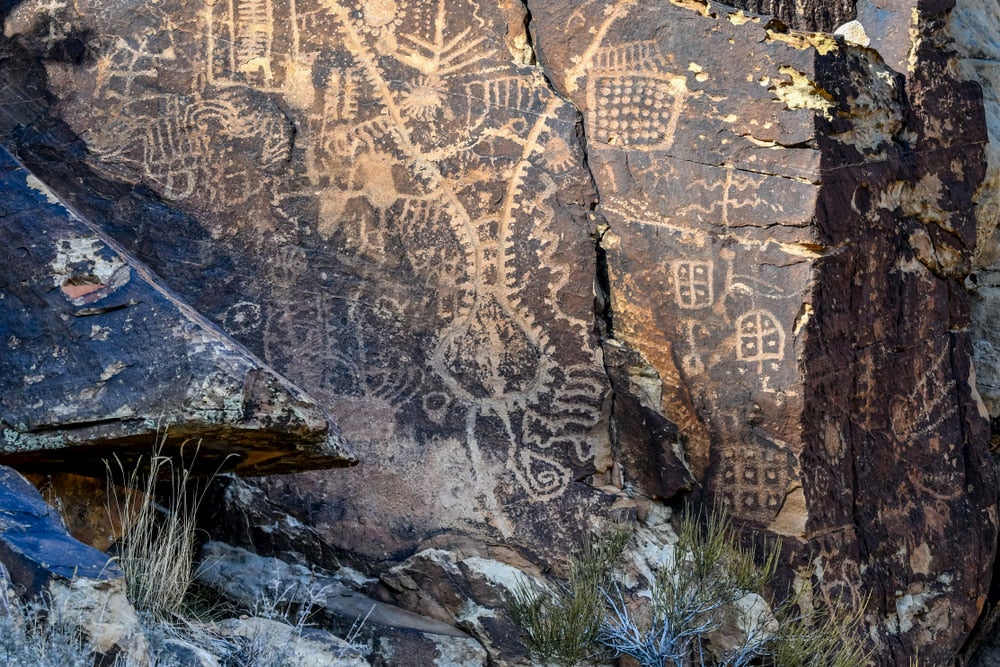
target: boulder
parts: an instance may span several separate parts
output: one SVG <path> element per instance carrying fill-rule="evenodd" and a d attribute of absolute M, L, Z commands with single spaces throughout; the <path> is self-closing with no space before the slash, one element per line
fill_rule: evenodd
<path fill-rule="evenodd" d="M 325 667 L 331 665 L 342 667 L 368 667 L 369 663 L 354 646 L 328 632 L 315 628 L 297 627 L 278 621 L 265 618 L 249 617 L 250 618 L 229 619 L 213 624 L 208 631 L 221 638 L 233 640 L 247 646 L 240 654 L 249 658 L 252 664 L 288 664 L 300 667 Z"/>
<path fill-rule="evenodd" d="M 455 625 L 467 632 L 486 648 L 492 662 L 505 665 L 522 664 L 528 660 L 527 650 L 520 635 L 521 630 L 506 611 L 505 595 L 536 579 L 514 566 L 489 558 L 450 550 L 424 549 L 381 575 L 383 595 L 400 606 Z"/>
<path fill-rule="evenodd" d="M 865 0 L 800 0 L 733 0 L 725 4 L 759 15 L 767 15 L 763 20 L 777 19 L 775 27 L 785 26 L 806 31 L 819 31 L 830 33 L 845 23 L 855 18 L 858 5 L 863 4 Z M 880 4 L 891 4 L 880 0 Z"/>
<path fill-rule="evenodd" d="M 78 629 L 87 639 L 89 649 L 94 653 L 104 656 L 114 656 L 123 652 L 131 664 L 142 665 L 148 660 L 149 652 L 148 645 L 139 616 L 126 595 L 125 579 L 121 578 L 98 580 L 82 577 L 70 579 L 55 579 L 49 583 L 44 596 L 49 616 L 48 622 Z"/>
<path fill-rule="evenodd" d="M 123 651 L 139 665 L 148 657 L 148 648 L 137 614 L 125 595 L 125 582 L 121 570 L 107 555 L 77 541 L 69 535 L 56 512 L 46 504 L 32 485 L 12 469 L 0 466 L 0 563 L 5 577 L 18 593 L 17 601 L 6 593 L 7 584 L 0 593 L 0 601 L 16 612 L 39 606 L 49 618 L 49 622 L 76 629 L 86 637 L 92 652 L 112 656 Z"/>
<path fill-rule="evenodd" d="M 31 596 L 41 596 L 53 580 L 67 581 L 82 578 L 100 582 L 120 580 L 123 576 L 121 570 L 107 555 L 72 538 L 67 532 L 58 513 L 46 504 L 36 489 L 12 468 L 0 467 L 0 559 L 15 586 L 24 594 Z"/>
<path fill-rule="evenodd" d="M 959 0 L 949 16 L 948 30 L 954 41 L 962 74 L 982 87 L 986 123 L 989 140 L 985 147 L 986 173 L 974 196 L 977 231 L 976 249 L 969 284 L 972 291 L 971 322 L 974 338 L 973 351 L 978 389 L 991 419 L 1000 417 L 1000 339 L 994 325 L 1000 306 L 1000 84 L 1000 43 L 995 36 L 1000 27 L 1000 9 L 993 3 L 974 0 Z"/>
<path fill-rule="evenodd" d="M 124 461 L 151 450 L 159 432 L 166 428 L 170 445 L 198 440 L 196 462 L 210 470 L 226 467 L 249 472 L 280 471 L 354 463 L 326 413 L 313 401 L 184 304 L 112 240 L 78 214 L 8 153 L 0 149 L 0 185 L 5 195 L 0 203 L 8 260 L 1 284 L 0 325 L 5 333 L 5 351 L 0 360 L 2 402 L 0 406 L 0 461 L 34 470 L 66 468 L 104 476 L 102 460 L 115 451 Z"/>
<path fill-rule="evenodd" d="M 450 623 L 406 610 L 371 598 L 353 589 L 335 576 L 271 557 L 260 556 L 244 549 L 219 542 L 210 542 L 203 546 L 201 562 L 197 572 L 197 582 L 245 608 L 277 614 L 290 609 L 295 610 L 303 617 L 320 617 L 330 626 L 346 636 L 363 626 L 367 635 L 377 627 L 386 627 L 405 631 L 462 638 L 468 638 L 467 634 Z"/>
<path fill-rule="evenodd" d="M 155 650 L 156 662 L 157 667 L 217 667 L 221 664 L 217 658 L 208 651 L 189 642 L 176 638 L 165 639 Z"/>

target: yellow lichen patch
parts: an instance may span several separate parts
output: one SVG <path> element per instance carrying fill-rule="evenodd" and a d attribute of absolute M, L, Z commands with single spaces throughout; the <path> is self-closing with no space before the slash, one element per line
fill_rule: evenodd
<path fill-rule="evenodd" d="M 919 28 L 920 10 L 915 6 L 911 8 L 911 23 L 908 31 L 911 45 L 907 59 L 907 68 L 910 73 L 915 72 L 919 62 L 920 44 L 922 41 L 922 36 Z"/>
<path fill-rule="evenodd" d="M 938 174 L 927 174 L 914 184 L 904 181 L 896 181 L 882 192 L 877 203 L 878 208 L 893 211 L 899 210 L 903 215 L 914 218 L 928 224 L 935 224 L 946 231 L 954 233 L 950 212 L 943 210 L 939 203 L 944 194 L 944 186 Z"/>
<path fill-rule="evenodd" d="M 809 49 L 814 49 L 821 55 L 825 55 L 838 49 L 837 41 L 830 35 L 822 33 L 790 32 L 786 33 L 767 30 L 767 32 L 767 40 L 774 42 L 782 42 L 794 48 L 802 50 Z"/>
<path fill-rule="evenodd" d="M 830 94 L 818 86 L 805 74 L 789 66 L 781 66 L 778 71 L 790 79 L 785 82 L 775 82 L 770 89 L 789 109 L 811 109 L 822 112 L 826 118 L 832 118 L 830 111 L 835 105 Z"/>
<path fill-rule="evenodd" d="M 798 336 L 808 323 L 814 314 L 814 310 L 810 303 L 803 303 L 801 307 L 798 315 L 795 320 L 793 330 L 793 335 Z"/>
<path fill-rule="evenodd" d="M 670 3 L 678 7 L 694 11 L 704 16 L 713 16 L 712 12 L 707 2 L 702 2 L 698 0 L 670 0 Z"/>
<path fill-rule="evenodd" d="M 696 63 L 692 62 L 688 66 L 688 71 L 695 72 L 695 79 L 700 82 L 708 81 L 709 75 L 704 72 L 702 67 Z"/>
<path fill-rule="evenodd" d="M 759 23 L 761 18 L 754 16 L 749 16 L 742 11 L 736 11 L 738 12 L 728 14 L 726 18 L 734 25 L 739 26 L 749 22 L 754 22 Z"/>
<path fill-rule="evenodd" d="M 514 36 L 508 43 L 508 49 L 513 57 L 515 65 L 522 66 L 534 65 L 535 61 L 534 51 L 526 34 L 521 33 Z"/>

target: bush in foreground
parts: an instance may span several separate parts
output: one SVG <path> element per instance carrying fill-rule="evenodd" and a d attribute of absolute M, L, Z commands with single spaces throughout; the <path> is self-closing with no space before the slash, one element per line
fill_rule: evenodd
<path fill-rule="evenodd" d="M 856 631 L 864 609 L 847 614 L 838 610 L 816 610 L 806 615 L 800 612 L 794 596 L 771 607 L 761 597 L 774 577 L 781 545 L 776 543 L 765 554 L 743 547 L 725 514 L 721 511 L 702 517 L 687 513 L 676 524 L 679 539 L 672 555 L 656 569 L 641 596 L 630 594 L 615 576 L 615 566 L 631 535 L 619 526 L 595 543 L 588 543 L 572 560 L 567 582 L 551 588 L 525 582 L 506 599 L 510 614 L 521 625 L 523 637 L 535 661 L 574 666 L 588 659 L 629 655 L 643 667 L 746 667 L 753 664 L 775 667 L 856 667 L 866 664 L 870 657 Z M 711 636 L 724 626 L 723 616 L 737 615 L 740 638 L 728 646 L 711 646 Z"/>

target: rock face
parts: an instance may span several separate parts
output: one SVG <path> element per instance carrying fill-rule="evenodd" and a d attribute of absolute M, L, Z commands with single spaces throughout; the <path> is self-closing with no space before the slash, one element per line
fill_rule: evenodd
<path fill-rule="evenodd" d="M 0 186 L 5 194 L 0 204 L 8 262 L 0 282 L 0 325 L 4 333 L 4 350 L 0 360 L 0 460 L 25 468 L 56 469 L 72 459 L 74 471 L 103 474 L 100 453 L 116 447 L 121 458 L 148 453 L 157 439 L 157 430 L 168 430 L 170 442 L 200 439 L 202 463 L 212 469 L 221 466 L 259 473 L 348 464 L 354 462 L 324 411 L 304 394 L 253 357 L 156 282 L 155 278 L 92 225 L 76 215 L 33 174 L 0 148 Z M 86 458 L 72 448 L 82 444 L 89 448 Z"/>
<path fill-rule="evenodd" d="M 982 176 L 984 129 L 977 91 L 951 76 L 954 56 L 941 48 L 943 9 L 918 8 L 911 54 L 921 67 L 896 73 L 873 51 L 825 36 L 788 34 L 724 6 L 618 5 L 607 12 L 590 14 L 554 3 L 532 3 L 532 29 L 539 60 L 556 87 L 581 109 L 587 120 L 587 154 L 601 197 L 614 337 L 646 358 L 662 380 L 661 411 L 688 436 L 688 463 L 708 494 L 739 518 L 799 541 L 803 564 L 823 592 L 858 600 L 881 585 L 868 604 L 884 660 L 904 665 L 914 646 L 933 663 L 943 665 L 972 628 L 986 596 L 996 531 L 994 470 L 970 361 L 968 300 L 963 287 L 976 239 L 971 197 Z M 945 547 L 952 529 L 969 538 Z M 572 38 L 580 34 L 600 36 L 589 42 Z"/>
<path fill-rule="evenodd" d="M 7 15 L 0 78 L 16 95 L 0 119 L 20 158 L 114 242 L 161 274 L 172 290 L 328 408 L 362 460 L 353 470 L 231 484 L 215 509 L 253 517 L 245 526 L 230 519 L 230 538 L 303 553 L 327 565 L 345 554 L 372 568 L 472 540 L 511 546 L 507 556 L 557 564 L 589 522 L 634 508 L 630 496 L 672 499 L 683 493 L 728 506 L 737 521 L 784 537 L 789 568 L 823 600 L 868 601 L 867 618 L 880 665 L 905 665 L 916 652 L 930 664 L 947 664 L 971 630 L 986 600 L 997 535 L 995 468 L 987 450 L 989 409 L 979 400 L 971 359 L 974 347 L 987 368 L 992 342 L 974 341 L 965 281 L 973 267 L 992 267 L 982 242 L 995 228 L 972 212 L 989 210 L 983 156 L 987 135 L 980 89 L 964 81 L 948 40 L 962 14 L 945 1 L 744 2 L 743 10 L 775 12 L 780 20 L 697 0 L 585 1 L 248 0 L 240 3 L 24 1 Z M 389 575 L 385 584 L 416 607 L 434 606 Z M 442 573 L 452 567 L 414 557 L 401 572 Z M 39 105 L 38 77 L 23 74 L 41 62 L 50 106 Z M 68 298 L 85 299 L 94 283 L 76 281 Z M 845 39 L 828 33 L 853 18 Z"/>
<path fill-rule="evenodd" d="M 38 2 L 22 2 L 7 18 L 5 31 L 44 63 L 57 112 L 74 133 L 87 128 L 86 153 L 56 162 L 33 146 L 51 141 L 52 129 L 19 144 L 24 159 L 54 182 L 67 183 L 66 172 L 83 168 L 151 190 L 160 198 L 197 216 L 198 230 L 117 220 L 105 229 L 165 277 L 179 294 L 327 406 L 347 439 L 363 453 L 361 467 L 345 474 L 266 483 L 273 498 L 290 486 L 330 498 L 300 518 L 322 531 L 335 530 L 340 546 L 373 560 L 404 553 L 432 534 L 460 527 L 500 539 L 519 538 L 557 552 L 572 543 L 585 517 L 605 515 L 615 498 L 581 481 L 611 464 L 605 417 L 608 390 L 593 320 L 594 243 L 589 213 L 597 197 L 577 138 L 583 127 L 574 107 L 553 92 L 531 60 L 520 4 L 357 2 L 256 0 L 236 5 L 175 2 L 45 8 Z M 67 29 L 54 39 L 34 39 L 44 24 Z M 64 57 L 76 39 L 87 46 L 78 58 Z M 72 201 L 85 211 L 87 196 Z"/>

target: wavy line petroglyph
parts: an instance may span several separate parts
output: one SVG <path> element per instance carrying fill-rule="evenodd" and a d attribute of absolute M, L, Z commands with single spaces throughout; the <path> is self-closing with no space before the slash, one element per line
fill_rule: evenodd
<path fill-rule="evenodd" d="M 590 320 L 590 288 L 580 291 L 580 261 L 565 259 L 592 252 L 584 235 L 580 244 L 555 226 L 581 223 L 585 211 L 566 213 L 560 178 L 578 178 L 586 189 L 582 150 L 575 144 L 577 116 L 534 69 L 511 63 L 505 43 L 486 28 L 485 9 L 465 1 L 439 0 L 404 4 L 391 0 L 207 0 L 182 10 L 150 5 L 138 9 L 169 30 L 105 41 L 91 70 L 99 109 L 87 117 L 89 146 L 109 173 L 135 174 L 165 199 L 203 213 L 216 240 L 261 231 L 260 248 L 277 247 L 267 258 L 267 286 L 218 309 L 218 317 L 237 334 L 259 339 L 267 357 L 332 402 L 356 398 L 385 404 L 385 413 L 404 411 L 464 439 L 479 495 L 502 534 L 514 530 L 499 508 L 498 476 L 509 498 L 517 491 L 536 501 L 557 498 L 595 458 L 592 430 L 601 418 L 604 388 Z M 626 11 L 623 4 L 593 36 L 590 52 L 596 55 L 608 26 Z M 306 275 L 328 287 L 303 296 L 295 292 Z M 390 350 L 408 347 L 418 350 L 405 360 L 391 358 Z M 266 292 L 275 289 L 288 311 L 278 312 Z M 339 270 L 354 280 L 337 284 Z M 557 321 L 560 336 L 545 333 Z M 305 350 L 293 360 L 287 349 Z"/>
<path fill-rule="evenodd" d="M 366 32 L 367 9 L 359 20 L 348 5 L 326 0 L 320 6 L 336 20 L 337 34 L 352 63 L 330 71 L 319 103 L 327 110 L 316 119 L 319 139 L 310 159 L 313 195 L 321 202 L 319 232 L 330 238 L 355 224 L 349 237 L 357 252 L 378 256 L 394 233 L 411 238 L 404 251 L 414 268 L 438 281 L 441 291 L 462 294 L 462 298 L 440 300 L 436 314 L 445 319 L 427 360 L 448 391 L 421 402 L 429 419 L 443 420 L 443 410 L 463 405 L 470 459 L 488 492 L 485 460 L 479 444 L 481 418 L 499 419 L 509 444 L 506 464 L 525 490 L 538 501 L 560 495 L 573 476 L 563 459 L 567 442 L 556 442 L 556 434 L 592 428 L 597 415 L 570 410 L 554 415 L 541 406 L 562 392 L 600 395 L 601 388 L 590 365 L 563 367 L 551 356 L 555 349 L 520 296 L 522 276 L 513 237 L 534 234 L 540 241 L 541 262 L 557 250 L 558 240 L 544 229 L 553 212 L 543 203 L 557 193 L 552 181 L 541 190 L 523 187 L 551 140 L 566 155 L 566 145 L 559 146 L 548 127 L 563 102 L 526 78 L 481 72 L 483 63 L 494 56 L 485 40 L 472 34 L 469 26 L 452 29 L 450 13 L 457 11 L 442 1 L 416 10 L 426 29 L 388 39 L 388 31 Z M 466 185 L 443 175 L 437 162 L 503 140 L 519 146 L 498 212 L 474 213 L 463 196 Z M 464 114 L 466 138 L 447 152 L 434 152 L 428 147 L 442 143 L 425 128 L 429 122 L 457 112 Z M 491 109 L 510 104 L 531 113 L 529 124 L 480 131 Z M 556 314 L 577 330 L 581 350 L 587 346 L 587 325 L 581 318 L 562 313 L 556 304 Z M 549 276 L 553 304 L 569 279 L 556 268 Z M 362 200 L 376 209 L 374 216 L 356 216 L 353 224 L 349 210 Z M 358 118 L 361 97 L 370 108 L 373 100 L 381 111 L 377 118 Z M 453 272 L 435 270 L 435 265 L 458 258 L 462 263 Z M 571 451 L 584 461 L 594 455 L 576 440 Z M 383 2 L 378 22 L 389 26 L 392 6 Z M 399 163 L 410 173 L 402 179 L 393 173 Z M 402 68 L 389 73 L 386 56 Z M 394 393 L 391 400 L 411 400 L 409 396 Z M 441 248 L 451 248 L 450 259 L 440 255 Z"/>

